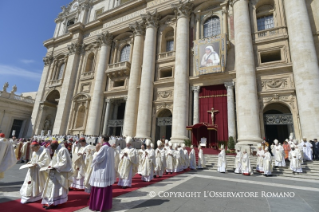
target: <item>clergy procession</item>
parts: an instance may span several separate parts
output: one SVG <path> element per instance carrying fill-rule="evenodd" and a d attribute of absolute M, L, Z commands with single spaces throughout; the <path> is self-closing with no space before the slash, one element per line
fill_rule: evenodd
<path fill-rule="evenodd" d="M 49 137 L 44 140 L 40 140 L 38 136 L 28 139 L 6 139 L 4 134 L 1 133 L 0 146 L 0 177 L 4 178 L 4 172 L 18 162 L 25 165 L 20 166 L 20 169 L 28 169 L 25 179 L 20 189 L 21 201 L 22 204 L 34 202 L 41 200 L 41 203 L 46 210 L 51 209 L 68 201 L 68 193 L 72 190 L 90 193 L 89 204 L 89 209 L 96 211 L 102 211 L 112 209 L 112 185 L 117 182 L 117 185 L 124 189 L 131 187 L 134 174 L 139 174 L 142 181 L 149 182 L 156 178 L 161 178 L 165 175 L 169 175 L 191 169 L 193 170 L 206 168 L 206 162 L 202 149 L 199 149 L 197 163 L 195 152 L 192 145 L 189 153 L 184 143 L 173 143 L 167 140 L 158 140 L 156 150 L 150 139 L 146 139 L 138 150 L 132 147 L 133 137 L 125 137 L 126 147 L 123 149 L 115 144 L 110 144 L 110 138 L 107 136 L 99 136 L 97 144 L 87 143 L 86 137 L 69 137 L 67 141 L 66 136 L 56 136 L 61 139 L 54 137 Z M 224 163 L 219 170 L 225 170 L 226 165 Z M 225 151 L 222 162 L 225 161 Z"/>

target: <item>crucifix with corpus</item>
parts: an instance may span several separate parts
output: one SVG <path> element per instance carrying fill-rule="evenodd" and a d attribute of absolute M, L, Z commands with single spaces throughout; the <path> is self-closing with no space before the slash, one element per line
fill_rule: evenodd
<path fill-rule="evenodd" d="M 212 108 L 211 111 L 206 111 L 209 113 L 211 113 L 212 125 L 214 125 L 214 114 L 220 111 L 216 110 L 213 109 L 215 108 Z"/>

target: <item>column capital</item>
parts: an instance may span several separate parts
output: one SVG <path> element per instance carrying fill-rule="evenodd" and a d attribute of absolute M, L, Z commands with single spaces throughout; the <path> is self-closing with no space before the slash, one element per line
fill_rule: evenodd
<path fill-rule="evenodd" d="M 82 48 L 82 44 L 78 43 L 70 43 L 72 44 L 67 46 L 68 48 L 69 54 L 71 55 L 76 53 L 80 53 Z"/>
<path fill-rule="evenodd" d="M 225 82 L 224 84 L 227 89 L 232 89 L 234 86 L 234 82 Z"/>
<path fill-rule="evenodd" d="M 105 99 L 105 102 L 108 103 L 113 103 L 115 101 L 112 99 Z"/>
<path fill-rule="evenodd" d="M 53 56 L 51 55 L 49 56 L 47 56 L 43 58 L 44 66 L 47 66 L 51 64 L 53 60 Z"/>
<path fill-rule="evenodd" d="M 145 28 L 144 23 L 138 22 L 137 21 L 133 24 L 130 24 L 129 27 L 133 32 L 134 36 L 141 36 L 145 34 Z"/>
<path fill-rule="evenodd" d="M 153 11 L 155 12 L 149 12 L 146 14 L 142 14 L 141 16 L 144 22 L 145 22 L 146 28 L 152 27 L 153 28 L 157 28 L 158 26 L 159 21 L 160 17 L 160 16 L 157 12 L 157 10 Z"/>
<path fill-rule="evenodd" d="M 199 92 L 200 90 L 200 86 L 192 86 L 191 89 L 195 92 Z"/>
<path fill-rule="evenodd" d="M 183 2 L 184 1 L 180 0 L 178 4 L 171 4 L 172 8 L 173 7 L 175 14 L 177 17 L 177 19 L 183 17 L 189 18 L 190 15 L 192 11 L 193 7 L 193 3 L 190 2 L 190 0 L 187 0 Z"/>
<path fill-rule="evenodd" d="M 111 44 L 113 40 L 113 35 L 108 32 L 104 32 L 106 33 L 101 33 L 98 37 L 98 39 L 97 39 L 100 44 L 100 45 L 104 46 L 102 45 L 111 45 Z"/>
<path fill-rule="evenodd" d="M 126 103 L 126 100 L 127 102 L 128 96 L 124 96 L 123 99 Z"/>

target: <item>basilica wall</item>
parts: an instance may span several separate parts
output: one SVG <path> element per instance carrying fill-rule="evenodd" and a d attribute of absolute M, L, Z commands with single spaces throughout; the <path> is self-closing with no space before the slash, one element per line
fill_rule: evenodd
<path fill-rule="evenodd" d="M 277 129 L 279 133 L 294 133 L 297 139 L 305 135 L 315 135 L 302 129 L 303 124 L 300 118 L 300 109 L 302 114 L 313 113 L 309 108 L 301 109 L 297 100 L 305 88 L 298 82 L 296 87 L 296 77 L 303 73 L 315 76 L 307 70 L 296 72 L 294 66 L 301 67 L 298 58 L 292 54 L 292 49 L 296 49 L 302 42 L 298 43 L 288 31 L 296 28 L 287 19 L 287 12 L 297 6 L 284 0 L 225 1 L 221 0 L 209 1 L 197 0 L 193 1 L 143 0 L 119 1 L 92 1 L 80 0 L 71 2 L 67 7 L 63 7 L 55 22 L 57 23 L 53 38 L 43 42 L 49 51 L 44 59 L 45 65 L 32 117 L 34 133 L 38 134 L 43 131 L 46 114 L 41 114 L 39 106 L 49 104 L 48 96 L 55 91 L 55 98 L 51 116 L 55 118 L 50 130 L 55 134 L 112 134 L 157 139 L 169 136 L 176 142 L 191 138 L 191 134 L 185 127 L 202 121 L 203 116 L 211 116 L 198 105 L 205 89 L 213 85 L 224 85 L 227 92 L 227 106 L 228 134 L 241 142 L 261 142 L 262 137 L 277 136 L 270 133 L 265 119 L 278 112 L 276 117 L 287 118 L 280 124 L 288 126 L 283 130 Z M 318 59 L 318 6 L 316 1 L 306 1 L 302 6 L 305 10 L 301 20 L 309 20 L 308 24 L 314 42 L 315 58 Z M 314 64 L 314 57 L 309 57 L 309 64 Z M 209 57 L 215 52 L 214 61 Z M 213 98 L 209 104 L 215 107 Z M 207 49 L 212 53 L 204 56 Z M 211 60 L 211 65 L 207 65 L 207 60 Z M 218 112 L 215 118 L 221 118 Z M 255 133 L 250 134 L 249 129 Z"/>

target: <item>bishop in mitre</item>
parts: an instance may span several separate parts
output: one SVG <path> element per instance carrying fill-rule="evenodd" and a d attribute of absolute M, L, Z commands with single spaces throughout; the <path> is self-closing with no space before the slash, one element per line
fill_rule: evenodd
<path fill-rule="evenodd" d="M 239 145 L 237 148 L 237 153 L 235 159 L 234 167 L 235 169 L 234 173 L 239 174 L 243 173 L 241 172 L 242 162 L 242 155 L 241 148 Z"/>
<path fill-rule="evenodd" d="M 166 162 L 165 151 L 162 143 L 159 139 L 157 142 L 157 147 L 158 147 L 155 151 L 155 158 L 156 162 L 155 171 L 155 175 L 159 175 L 157 176 L 162 177 L 165 169 L 166 169 Z"/>
<path fill-rule="evenodd" d="M 262 156 L 263 158 L 263 163 L 264 175 L 267 176 L 271 176 L 272 174 L 273 169 L 272 162 L 272 157 L 269 151 L 269 148 L 267 147 L 265 147 L 264 151 L 264 155 Z"/>
<path fill-rule="evenodd" d="M 182 170 L 186 169 L 186 163 L 185 158 L 184 151 L 182 147 L 183 143 L 179 143 L 178 146 L 178 150 L 180 153 L 180 158 L 181 162 L 180 171 L 184 171 Z"/>
<path fill-rule="evenodd" d="M 15 156 L 12 143 L 7 140 L 4 133 L 0 133 L 0 179 L 4 178 L 4 172 L 14 166 L 17 162 L 17 160 Z"/>
<path fill-rule="evenodd" d="M 146 144 L 146 148 L 144 156 L 142 163 L 142 178 L 141 176 L 142 181 L 149 182 L 154 178 L 155 157 L 155 155 L 154 149 L 151 148 L 151 141 L 150 139 L 146 139 L 145 144 Z"/>
<path fill-rule="evenodd" d="M 200 147 L 202 146 L 198 146 L 199 151 L 198 154 L 198 168 L 202 169 L 205 168 L 206 168 L 206 163 L 202 148 Z"/>
<path fill-rule="evenodd" d="M 141 149 L 138 150 L 138 158 L 139 162 L 138 167 L 138 174 L 141 175 L 142 175 L 142 171 L 143 167 L 142 163 L 144 158 L 145 158 L 145 144 L 141 144 Z"/>
<path fill-rule="evenodd" d="M 123 149 L 120 154 L 120 161 L 118 170 L 119 174 L 119 178 L 118 185 L 125 189 L 125 188 L 130 187 L 131 187 L 132 183 L 132 179 L 137 170 L 138 162 L 138 157 L 136 149 L 135 149 L 131 147 L 132 141 L 132 137 L 128 136 L 127 138 L 126 136 L 126 148 Z"/>
<path fill-rule="evenodd" d="M 42 198 L 42 194 L 44 187 L 48 174 L 45 172 L 40 172 L 40 169 L 49 165 L 51 159 L 49 153 L 49 151 L 45 148 L 40 146 L 38 142 L 34 141 L 31 144 L 32 155 L 31 160 L 28 164 L 33 166 L 29 167 L 23 184 L 20 190 L 21 198 L 21 203 L 23 204 L 29 202 L 34 202 L 39 200 Z"/>
<path fill-rule="evenodd" d="M 275 166 L 280 167 L 284 167 L 286 166 L 285 159 L 284 155 L 285 155 L 283 147 L 281 145 L 280 146 L 278 141 L 279 140 L 275 139 L 274 142 L 275 145 L 272 146 L 272 152 L 274 156 L 275 162 Z"/>
<path fill-rule="evenodd" d="M 297 150 L 296 149 L 294 144 L 292 144 L 291 147 L 291 151 L 289 153 L 289 158 L 288 156 L 290 163 L 290 168 L 292 171 L 293 172 L 301 173 L 302 172 L 301 157 L 300 152 Z"/>
<path fill-rule="evenodd" d="M 263 159 L 264 151 L 262 148 L 261 144 L 258 144 L 257 158 L 256 167 L 256 171 L 260 173 L 263 173 L 264 172 L 263 167 L 263 163 L 264 157 Z"/>
<path fill-rule="evenodd" d="M 189 157 L 188 152 L 184 143 L 183 142 L 182 147 L 184 154 L 184 159 L 185 165 L 184 169 L 187 169 L 189 166 Z"/>
<path fill-rule="evenodd" d="M 244 149 L 242 159 L 242 174 L 248 176 L 253 174 L 252 170 L 249 156 L 246 149 Z"/>
<path fill-rule="evenodd" d="M 299 144 L 301 145 L 299 145 L 301 149 L 302 147 L 303 153 L 303 157 L 304 161 L 312 161 L 312 154 L 313 148 L 312 144 L 308 141 L 307 140 L 306 138 L 303 138 L 303 141 Z"/>
<path fill-rule="evenodd" d="M 189 154 L 189 165 L 190 169 L 195 170 L 196 170 L 196 160 L 195 151 L 193 147 L 193 145 L 190 146 L 191 150 Z"/>
<path fill-rule="evenodd" d="M 71 185 L 71 188 L 74 189 L 85 189 L 84 180 L 87 168 L 85 161 L 86 155 L 85 151 L 87 146 L 86 141 L 84 137 L 81 137 L 79 141 L 79 145 L 77 145 L 74 149 L 72 160 L 72 163 L 74 172 L 73 181 Z"/>
<path fill-rule="evenodd" d="M 174 151 L 175 152 L 173 148 L 172 149 L 172 144 L 169 140 L 169 149 L 167 149 L 166 154 L 166 172 L 172 174 L 173 170 L 174 172 L 175 160 L 175 155 Z"/>
<path fill-rule="evenodd" d="M 226 161 L 227 163 L 226 158 L 226 153 L 224 147 L 224 145 L 221 145 L 221 151 L 218 155 L 217 171 L 223 173 L 227 172 L 226 171 L 227 164 Z"/>
<path fill-rule="evenodd" d="M 179 151 L 177 143 L 175 143 L 173 144 L 174 154 L 175 161 L 174 166 L 174 172 L 180 172 L 181 170 L 181 158 L 180 151 Z"/>
<path fill-rule="evenodd" d="M 68 198 L 69 187 L 70 187 L 72 180 L 72 175 L 73 171 L 72 166 L 72 161 L 69 154 L 68 150 L 64 147 L 60 146 L 56 140 L 55 140 L 50 144 L 53 155 L 50 162 L 47 170 L 49 171 L 44 188 L 42 198 L 42 203 L 44 208 L 49 209 L 57 205 L 67 202 Z"/>

